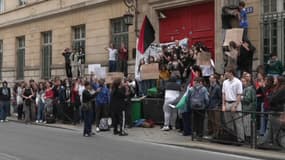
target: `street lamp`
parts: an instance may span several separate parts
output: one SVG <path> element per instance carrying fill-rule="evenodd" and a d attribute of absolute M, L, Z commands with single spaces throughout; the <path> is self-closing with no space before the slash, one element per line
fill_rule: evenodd
<path fill-rule="evenodd" d="M 128 7 L 128 10 L 125 15 L 124 13 L 124 15 L 123 18 L 124 16 L 124 21 L 126 25 L 133 25 L 133 23 L 134 15 L 135 13 L 136 15 L 136 11 L 137 7 L 136 9 L 137 1 L 135 0 L 124 0 L 124 4 Z M 134 13 L 134 14 L 132 14 L 133 11 Z"/>
<path fill-rule="evenodd" d="M 133 25 L 133 21 L 134 15 L 129 12 L 128 12 L 123 15 L 124 23 L 129 26 L 129 25 Z"/>

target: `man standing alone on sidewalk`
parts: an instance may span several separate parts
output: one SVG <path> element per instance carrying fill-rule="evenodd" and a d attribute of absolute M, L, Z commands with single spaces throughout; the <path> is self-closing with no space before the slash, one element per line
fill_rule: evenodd
<path fill-rule="evenodd" d="M 223 101 L 223 105 L 222 109 L 224 113 L 225 122 L 228 129 L 229 129 L 235 133 L 239 142 L 243 142 L 244 140 L 244 130 L 242 122 L 242 113 L 239 113 L 239 111 L 242 111 L 241 100 L 241 96 L 243 93 L 242 83 L 239 79 L 235 77 L 235 73 L 233 69 L 227 68 L 225 74 L 227 80 L 224 81 L 222 89 Z"/>

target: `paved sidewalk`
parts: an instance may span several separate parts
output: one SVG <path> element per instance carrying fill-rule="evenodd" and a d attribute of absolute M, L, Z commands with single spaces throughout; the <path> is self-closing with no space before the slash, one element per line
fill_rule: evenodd
<path fill-rule="evenodd" d="M 219 152 L 240 155 L 248 156 L 258 158 L 272 160 L 285 160 L 285 152 L 280 151 L 258 150 L 252 149 L 247 146 L 239 146 L 241 147 L 230 145 L 224 145 L 215 143 L 207 142 L 191 141 L 191 137 L 180 136 L 182 135 L 176 131 L 167 131 L 169 132 L 160 131 L 160 128 L 157 126 L 153 128 L 132 128 L 127 130 L 130 136 L 123 137 L 119 137 L 122 139 L 134 141 L 138 141 L 149 142 L 153 143 L 170 145 L 200 149 Z M 76 125 L 76 126 L 68 124 L 43 124 L 31 123 L 35 125 L 40 125 L 49 127 L 65 129 L 73 130 L 82 133 L 82 125 Z M 114 137 L 111 132 L 101 132 L 97 135 L 104 136 L 110 136 Z M 10 117 L 9 118 L 10 121 L 19 122 L 16 118 Z"/>

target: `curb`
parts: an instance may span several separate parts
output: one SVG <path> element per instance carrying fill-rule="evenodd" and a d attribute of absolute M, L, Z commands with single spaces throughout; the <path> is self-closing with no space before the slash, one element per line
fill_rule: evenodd
<path fill-rule="evenodd" d="M 152 142 L 153 143 L 165 145 L 177 146 L 178 147 L 189 148 L 201 150 L 205 150 L 214 152 L 230 154 L 235 155 L 248 157 L 260 159 L 267 160 L 265 159 L 276 160 L 284 160 L 285 154 L 283 155 L 278 156 L 269 153 L 268 156 L 264 155 L 260 155 L 252 153 L 251 153 L 244 151 L 239 151 L 241 152 L 236 151 L 224 150 L 212 147 L 202 146 L 195 146 L 195 144 L 184 144 L 170 143 Z M 260 150 L 250 149 L 249 147 L 250 151 L 258 151 Z M 259 151 L 263 151 L 265 150 L 261 150 Z"/>
<path fill-rule="evenodd" d="M 42 126 L 52 128 L 62 129 L 66 130 L 75 131 L 79 131 L 79 130 L 71 128 L 61 126 L 57 126 L 48 124 L 44 124 L 32 122 L 30 122 L 31 125 Z M 9 121 L 19 123 L 25 124 L 25 122 L 24 121 L 12 119 L 8 118 Z"/>

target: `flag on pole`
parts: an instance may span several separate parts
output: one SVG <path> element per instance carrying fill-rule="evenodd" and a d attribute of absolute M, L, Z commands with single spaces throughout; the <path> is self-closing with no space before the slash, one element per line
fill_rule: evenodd
<path fill-rule="evenodd" d="M 142 55 L 143 54 L 144 54 L 146 50 L 155 39 L 155 31 L 147 16 L 145 16 L 143 23 L 141 27 L 139 38 L 138 45 L 138 49 Z"/>

